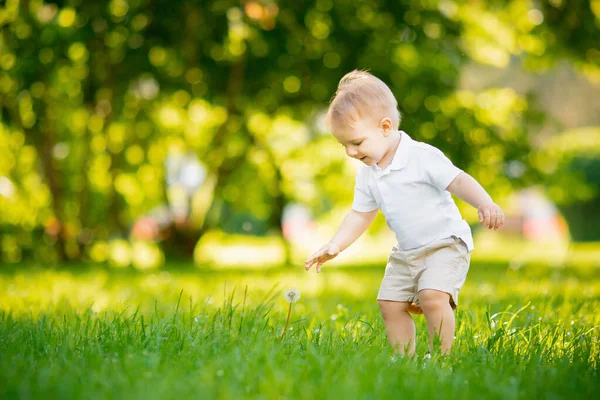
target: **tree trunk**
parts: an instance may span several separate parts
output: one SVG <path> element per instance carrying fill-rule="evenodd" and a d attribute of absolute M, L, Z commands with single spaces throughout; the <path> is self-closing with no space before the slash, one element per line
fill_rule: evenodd
<path fill-rule="evenodd" d="M 30 130 L 25 130 L 27 136 L 30 137 L 35 146 L 41 161 L 42 171 L 42 175 L 46 177 L 52 197 L 52 209 L 57 220 L 59 229 L 56 238 L 55 246 L 59 260 L 63 262 L 67 260 L 67 256 L 65 250 L 63 210 L 63 203 L 62 199 L 63 183 L 58 171 L 54 167 L 52 163 L 52 151 L 55 144 L 53 140 L 52 127 L 46 126 L 36 133 L 40 136 L 36 139 Z"/>

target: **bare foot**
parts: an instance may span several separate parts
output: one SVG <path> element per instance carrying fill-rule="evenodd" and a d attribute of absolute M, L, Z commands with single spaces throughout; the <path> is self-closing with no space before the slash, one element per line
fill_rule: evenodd
<path fill-rule="evenodd" d="M 408 308 L 408 312 L 412 314 L 423 314 L 421 307 L 414 303 L 412 303 Z"/>

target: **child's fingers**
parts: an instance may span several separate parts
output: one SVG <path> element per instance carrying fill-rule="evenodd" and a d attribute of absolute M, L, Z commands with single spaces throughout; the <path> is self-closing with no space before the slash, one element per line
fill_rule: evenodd
<path fill-rule="evenodd" d="M 316 263 L 316 268 L 317 272 L 320 272 L 322 265 L 327 261 L 332 259 L 336 257 L 339 252 L 329 246 L 325 246 L 316 252 L 310 257 L 305 261 L 305 268 L 308 272 Z"/>
<path fill-rule="evenodd" d="M 318 258 L 317 256 L 313 256 L 305 262 L 305 267 L 307 271 L 317 262 Z"/>
<path fill-rule="evenodd" d="M 483 206 L 478 212 L 479 221 L 487 228 L 496 230 L 503 226 L 505 217 L 500 207 L 496 206 Z"/>
<path fill-rule="evenodd" d="M 312 261 L 308 262 L 310 261 L 306 261 L 305 264 L 305 268 L 307 271 L 310 270 L 311 267 L 313 263 Z"/>
<path fill-rule="evenodd" d="M 490 212 L 489 208 L 485 208 L 483 211 L 484 215 L 484 224 L 486 227 L 490 228 Z"/>
<path fill-rule="evenodd" d="M 324 251 L 322 250 L 324 249 L 320 249 L 320 250 L 314 253 L 305 261 L 305 266 L 307 269 L 308 270 L 318 259 L 322 257 Z"/>
<path fill-rule="evenodd" d="M 316 265 L 317 272 L 320 272 L 320 268 L 327 259 L 323 254 L 319 254 L 318 256 L 313 259 L 310 263 L 305 265 L 305 268 L 308 272 L 311 268 L 312 267 Z"/>
<path fill-rule="evenodd" d="M 493 222 L 492 227 L 495 231 L 496 230 L 500 227 L 502 215 L 501 210 L 498 208 L 496 208 L 492 210 L 492 222 Z"/>
<path fill-rule="evenodd" d="M 497 225 L 498 217 L 496 210 L 494 210 L 491 212 L 490 223 L 490 229 L 496 229 Z"/>
<path fill-rule="evenodd" d="M 321 268 L 323 264 L 323 262 L 320 262 L 318 263 L 317 264 L 316 270 L 318 274 L 319 273 L 321 272 Z"/>
<path fill-rule="evenodd" d="M 312 255 L 310 258 L 305 261 L 305 267 L 307 270 L 311 268 L 311 267 L 314 262 L 314 258 Z"/>
<path fill-rule="evenodd" d="M 497 229 L 501 228 L 504 224 L 504 215 L 502 211 L 500 210 L 498 210 L 499 213 L 497 223 Z"/>

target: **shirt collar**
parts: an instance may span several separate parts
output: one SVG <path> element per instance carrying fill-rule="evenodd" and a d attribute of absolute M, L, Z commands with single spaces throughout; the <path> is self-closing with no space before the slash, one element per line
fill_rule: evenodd
<path fill-rule="evenodd" d="M 399 131 L 401 137 L 400 142 L 392 160 L 389 166 L 385 170 L 381 170 L 377 165 L 373 165 L 374 169 L 379 172 L 383 172 L 386 170 L 398 170 L 404 167 L 408 161 L 410 141 L 411 143 L 412 141 L 411 137 L 403 131 Z"/>

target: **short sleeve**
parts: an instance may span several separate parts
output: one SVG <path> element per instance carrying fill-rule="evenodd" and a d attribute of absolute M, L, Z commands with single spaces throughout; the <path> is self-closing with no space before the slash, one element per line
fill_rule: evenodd
<path fill-rule="evenodd" d="M 368 169 L 362 167 L 357 170 L 356 179 L 352 209 L 359 212 L 369 212 L 377 209 L 378 206 L 368 186 Z"/>
<path fill-rule="evenodd" d="M 432 146 L 426 146 L 422 159 L 422 166 L 425 171 L 425 177 L 428 181 L 428 182 L 441 191 L 445 191 L 450 184 L 462 171 L 462 170 L 453 165 L 453 163 L 438 149 Z"/>

